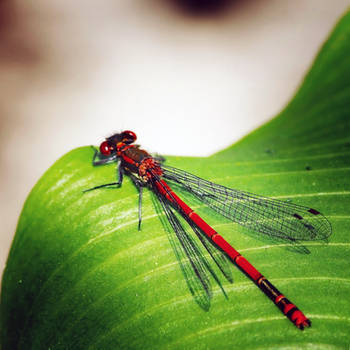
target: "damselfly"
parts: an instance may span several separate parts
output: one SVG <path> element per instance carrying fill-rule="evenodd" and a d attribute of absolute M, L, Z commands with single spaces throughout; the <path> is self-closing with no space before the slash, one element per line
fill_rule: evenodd
<path fill-rule="evenodd" d="M 318 211 L 314 209 L 229 188 L 203 179 L 179 169 L 164 165 L 162 159 L 153 156 L 133 143 L 137 140 L 135 133 L 131 131 L 124 131 L 107 138 L 100 144 L 99 153 L 96 149 L 92 162 L 94 166 L 102 165 L 113 162 L 117 162 L 117 181 L 93 187 L 87 191 L 109 186 L 122 185 L 124 173 L 128 174 L 139 191 L 139 230 L 141 223 L 141 211 L 143 187 L 147 186 L 155 193 L 172 229 L 175 234 L 170 239 L 189 288 L 196 301 L 203 309 L 208 310 L 210 305 L 211 291 L 209 277 L 213 276 L 216 281 L 225 293 L 213 268 L 201 252 L 195 240 L 187 232 L 180 221 L 181 217 L 187 222 L 226 278 L 232 283 L 232 276 L 229 265 L 229 260 L 233 263 L 249 277 L 300 330 L 311 325 L 310 320 L 249 262 L 182 200 L 172 189 L 168 184 L 189 192 L 215 211 L 232 221 L 273 238 L 286 240 L 292 244 L 309 240 L 326 240 L 331 233 L 331 226 L 327 219 Z"/>

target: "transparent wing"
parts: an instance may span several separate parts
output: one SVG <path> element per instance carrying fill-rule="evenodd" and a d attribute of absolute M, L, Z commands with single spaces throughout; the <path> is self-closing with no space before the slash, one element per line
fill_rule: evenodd
<path fill-rule="evenodd" d="M 202 309 L 208 311 L 210 307 L 210 302 L 212 295 L 212 289 L 209 278 L 210 274 L 218 284 L 225 296 L 227 297 L 218 277 L 203 254 L 195 241 L 186 231 L 182 225 L 177 215 L 175 210 L 167 200 L 159 192 L 154 191 L 158 199 L 172 229 L 168 231 L 168 237 L 185 278 L 187 285 L 195 300 Z M 214 247 L 208 247 L 208 242 L 202 242 L 213 258 L 218 264 L 225 276 L 232 281 L 232 276 L 229 267 L 223 264 L 223 268 L 220 267 L 221 259 L 228 259 L 220 256 L 221 252 L 216 253 Z M 195 233 L 200 234 L 193 227 Z"/>
<path fill-rule="evenodd" d="M 332 230 L 330 223 L 320 212 L 314 209 L 241 191 L 225 187 L 203 179 L 179 169 L 168 166 L 162 165 L 163 173 L 163 177 L 173 182 L 193 194 L 214 210 L 229 219 L 239 224 L 266 235 L 282 239 L 287 239 L 291 241 L 308 240 L 324 240 L 331 234 Z"/>

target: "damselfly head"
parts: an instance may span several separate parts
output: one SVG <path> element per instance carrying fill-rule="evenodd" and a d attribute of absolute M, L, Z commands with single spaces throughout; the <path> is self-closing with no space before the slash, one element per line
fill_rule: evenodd
<path fill-rule="evenodd" d="M 120 133 L 117 133 L 107 138 L 106 139 L 105 141 L 101 143 L 100 147 L 100 151 L 104 156 L 108 156 L 114 154 L 117 150 L 118 144 L 130 144 L 134 142 L 137 138 L 135 133 L 129 130 L 127 130 Z"/>

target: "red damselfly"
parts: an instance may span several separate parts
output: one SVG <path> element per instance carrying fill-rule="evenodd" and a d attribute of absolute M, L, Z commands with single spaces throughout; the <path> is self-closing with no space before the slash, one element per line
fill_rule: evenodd
<path fill-rule="evenodd" d="M 195 240 L 186 231 L 181 222 L 181 217 L 188 223 L 207 251 L 227 279 L 232 283 L 232 276 L 229 265 L 230 260 L 249 277 L 300 330 L 311 325 L 310 320 L 271 283 L 250 263 L 181 199 L 169 185 L 187 191 L 214 210 L 225 217 L 239 224 L 278 240 L 285 240 L 297 246 L 298 242 L 310 240 L 326 240 L 331 233 L 331 224 L 318 210 L 237 190 L 213 183 L 181 170 L 163 164 L 163 159 L 154 157 L 134 143 L 136 139 L 135 133 L 131 131 L 124 131 L 107 138 L 100 144 L 99 153 L 96 149 L 93 159 L 93 166 L 103 165 L 113 162 L 117 162 L 117 181 L 93 187 L 85 191 L 122 184 L 124 173 L 128 174 L 139 191 L 139 230 L 141 223 L 141 210 L 143 187 L 147 186 L 155 193 L 172 229 L 174 234 L 170 235 L 170 241 L 185 277 L 188 286 L 195 300 L 203 309 L 208 310 L 210 305 L 211 290 L 209 276 L 213 276 L 225 295 L 226 295 L 214 270 L 201 251 Z M 301 249 L 308 253 L 306 248 L 300 245 Z"/>

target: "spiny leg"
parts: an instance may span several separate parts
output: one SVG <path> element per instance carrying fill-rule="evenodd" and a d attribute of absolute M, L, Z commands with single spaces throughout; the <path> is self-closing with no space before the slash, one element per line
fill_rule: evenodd
<path fill-rule="evenodd" d="M 141 180 L 131 173 L 129 175 L 132 181 L 136 187 L 139 191 L 139 198 L 138 213 L 138 217 L 139 219 L 138 224 L 138 228 L 139 232 L 141 230 L 142 212 L 142 204 L 143 188 L 145 185 Z"/>
<path fill-rule="evenodd" d="M 118 160 L 117 167 L 117 182 L 114 182 L 96 186 L 92 188 L 85 190 L 82 191 L 85 192 L 86 192 L 101 188 L 106 187 L 113 186 L 117 185 L 119 188 L 122 184 L 123 180 L 124 170 L 122 166 L 121 167 L 121 162 L 122 161 Z"/>

